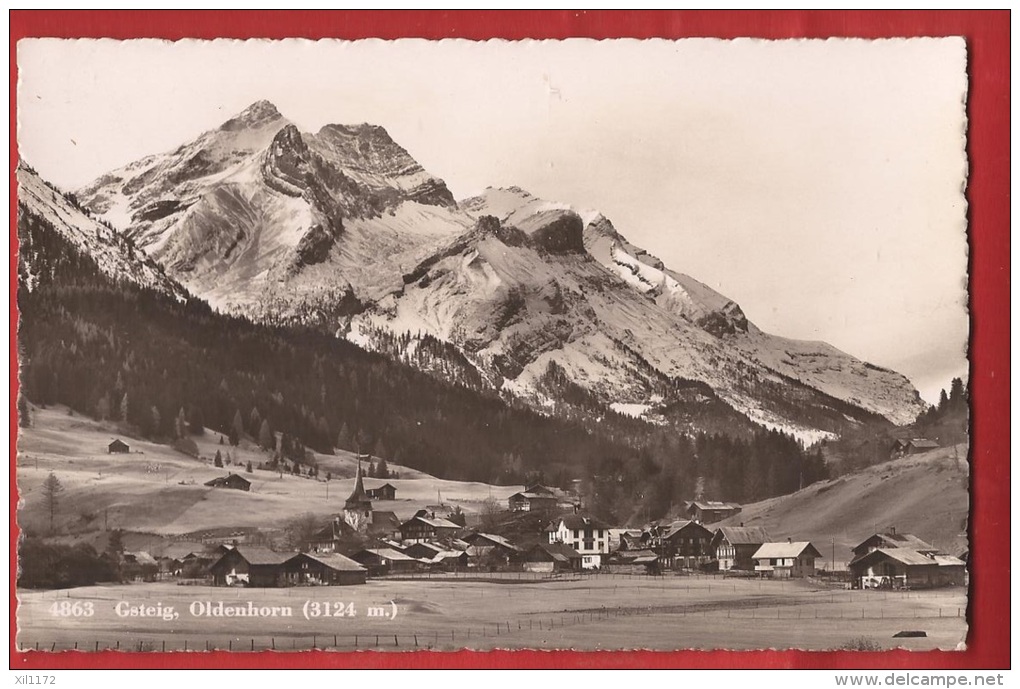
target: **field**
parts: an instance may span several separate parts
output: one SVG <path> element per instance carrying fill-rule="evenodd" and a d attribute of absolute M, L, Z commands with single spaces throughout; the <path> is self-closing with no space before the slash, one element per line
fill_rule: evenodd
<path fill-rule="evenodd" d="M 966 592 L 962 589 L 900 592 L 835 590 L 809 583 L 685 576 L 650 577 L 605 574 L 556 578 L 510 573 L 484 580 L 446 575 L 422 579 L 381 579 L 360 586 L 271 589 L 214 588 L 160 583 L 91 587 L 62 591 L 19 591 L 18 645 L 43 650 L 118 648 L 122 650 L 169 651 L 224 649 L 239 651 L 321 649 L 364 650 L 535 648 L 540 649 L 750 649 L 773 648 L 831 649 L 864 641 L 881 648 L 958 649 L 966 638 Z M 247 606 L 249 600 L 257 608 L 290 607 L 293 617 L 192 617 L 188 608 L 195 601 Z M 178 619 L 118 617 L 116 604 L 173 607 Z M 327 603 L 345 616 L 304 618 L 304 601 Z M 59 617 L 75 603 L 92 602 L 92 617 Z M 893 638 L 898 631 L 925 631 L 924 638 Z"/>
<path fill-rule="evenodd" d="M 193 458 L 160 444 L 131 437 L 111 423 L 103 423 L 78 415 L 70 416 L 64 408 L 32 409 L 32 427 L 19 429 L 17 465 L 20 526 L 42 533 L 48 531 L 48 517 L 40 492 L 41 483 L 52 470 L 64 486 L 54 523 L 56 533 L 72 533 L 107 528 L 166 535 L 183 534 L 210 527 L 255 527 L 278 526 L 301 513 L 314 513 L 325 521 L 339 511 L 353 488 L 356 460 L 353 454 L 341 451 L 334 455 L 314 455 L 321 472 L 318 480 L 256 469 L 250 474 L 244 470 L 248 460 L 255 466 L 269 460 L 269 455 L 245 439 L 238 448 L 218 444 L 220 435 L 212 430 L 196 438 L 201 457 Z M 468 515 L 477 514 L 490 496 L 502 503 L 521 487 L 443 480 L 406 467 L 390 465 L 402 478 L 387 480 L 397 488 L 395 501 L 373 501 L 374 509 L 394 511 L 399 518 L 407 518 L 426 505 L 441 499 L 446 503 L 460 505 Z M 229 471 L 239 473 L 253 482 L 251 492 L 207 488 L 202 484 Z M 131 452 L 127 454 L 107 454 L 107 445 L 116 436 L 128 442 Z M 216 451 L 232 454 L 233 466 L 217 468 L 212 463 Z M 366 486 L 381 485 L 384 480 L 366 479 Z M 327 470 L 336 478 L 327 483 L 324 478 Z"/>

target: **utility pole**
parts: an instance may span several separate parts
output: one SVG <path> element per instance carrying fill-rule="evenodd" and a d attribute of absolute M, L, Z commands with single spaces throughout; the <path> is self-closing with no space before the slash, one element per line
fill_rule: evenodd
<path fill-rule="evenodd" d="M 832 538 L 832 572 L 834 576 L 835 570 L 835 554 L 834 535 Z"/>

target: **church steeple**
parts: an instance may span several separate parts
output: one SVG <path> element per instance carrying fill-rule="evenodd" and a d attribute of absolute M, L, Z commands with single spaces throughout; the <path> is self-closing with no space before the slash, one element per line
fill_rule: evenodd
<path fill-rule="evenodd" d="M 354 490 L 348 498 L 345 504 L 345 509 L 357 508 L 367 504 L 370 509 L 371 502 L 366 493 L 363 484 L 363 479 L 361 463 L 361 458 L 359 456 Z"/>
<path fill-rule="evenodd" d="M 344 519 L 351 527 L 360 532 L 365 532 L 372 519 L 372 504 L 364 489 L 360 453 L 359 455 L 355 486 L 353 491 L 346 501 L 344 508 Z"/>

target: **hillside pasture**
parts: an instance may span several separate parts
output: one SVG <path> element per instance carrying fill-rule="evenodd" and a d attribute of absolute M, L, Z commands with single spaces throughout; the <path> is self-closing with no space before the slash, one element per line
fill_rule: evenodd
<path fill-rule="evenodd" d="M 194 438 L 200 451 L 197 459 L 163 445 L 130 436 L 111 422 L 100 422 L 78 415 L 69 415 L 65 408 L 32 409 L 32 426 L 19 429 L 17 464 L 20 526 L 37 533 L 47 534 L 49 516 L 39 488 L 52 470 L 65 489 L 59 494 L 54 523 L 56 533 L 80 532 L 105 527 L 167 535 L 183 534 L 218 526 L 277 528 L 299 514 L 312 513 L 325 519 L 342 510 L 344 501 L 353 489 L 357 460 L 354 454 L 338 450 L 336 455 L 311 455 L 321 468 L 319 478 L 256 469 L 248 474 L 244 466 L 250 461 L 254 467 L 270 461 L 270 455 L 245 438 L 237 448 L 219 444 L 220 434 L 209 430 Z M 397 487 L 397 500 L 374 502 L 375 509 L 394 511 L 401 518 L 410 517 L 414 512 L 441 499 L 444 503 L 460 505 L 467 514 L 477 514 L 490 496 L 502 503 L 521 487 L 444 480 L 398 465 L 390 465 L 402 478 L 385 480 Z M 232 471 L 253 482 L 250 492 L 205 487 L 203 483 Z M 130 453 L 108 455 L 107 446 L 115 437 L 127 441 Z M 217 450 L 233 459 L 231 466 L 214 467 L 213 458 Z M 365 479 L 368 488 L 386 482 L 381 479 Z M 325 481 L 326 471 L 343 478 Z"/>

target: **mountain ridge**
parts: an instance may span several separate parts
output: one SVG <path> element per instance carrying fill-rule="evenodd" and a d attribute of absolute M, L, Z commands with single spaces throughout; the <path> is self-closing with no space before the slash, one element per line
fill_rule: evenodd
<path fill-rule="evenodd" d="M 651 417 L 670 402 L 656 392 L 657 378 L 704 381 L 729 405 L 756 423 L 793 433 L 807 443 L 883 417 L 897 424 L 912 421 L 924 404 L 903 375 L 865 363 L 829 345 L 768 335 L 751 323 L 737 303 L 632 244 L 600 212 L 542 200 L 517 187 L 491 190 L 458 203 L 441 179 L 428 173 L 378 125 L 326 125 L 313 134 L 301 132 L 266 101 L 259 101 L 232 119 L 168 154 L 150 156 L 97 179 L 79 192 L 84 203 L 139 243 L 167 272 L 218 309 L 272 322 L 312 323 L 371 349 L 374 332 L 425 334 L 452 343 L 498 387 L 548 410 L 557 402 L 539 393 L 541 379 L 552 364 L 607 403 L 644 407 Z"/>

